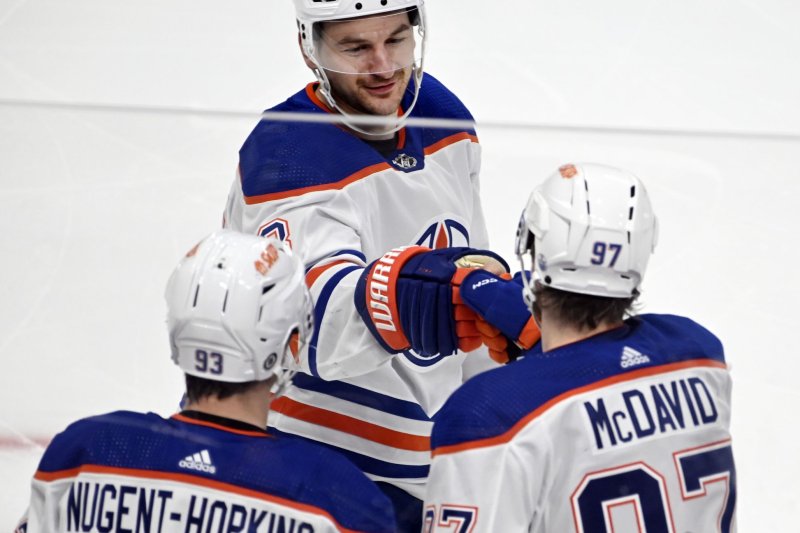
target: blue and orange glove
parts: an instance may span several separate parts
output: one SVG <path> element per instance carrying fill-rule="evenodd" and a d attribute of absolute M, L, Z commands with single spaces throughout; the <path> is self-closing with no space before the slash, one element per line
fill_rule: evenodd
<path fill-rule="evenodd" d="M 466 256 L 477 256 L 489 258 L 508 268 L 504 260 L 492 252 L 462 247 L 431 250 L 420 245 L 392 250 L 366 268 L 358 281 L 354 296 L 355 306 L 370 332 L 387 352 L 396 353 L 411 349 L 422 355 L 451 355 L 458 349 L 470 351 L 479 345 L 480 336 L 475 325 L 476 316 L 466 306 L 457 304 L 457 282 L 465 275 L 455 276 L 460 270 L 456 263 Z"/>
<path fill-rule="evenodd" d="M 523 286 L 520 272 L 512 278 L 507 274 L 497 276 L 485 270 L 474 270 L 464 277 L 461 283 L 459 293 L 464 303 L 480 316 L 475 325 L 481 336 L 483 343 L 487 345 L 491 356 L 496 362 L 503 363 L 516 359 L 523 351 L 531 348 L 540 340 L 541 334 L 524 299 L 522 291 Z"/>

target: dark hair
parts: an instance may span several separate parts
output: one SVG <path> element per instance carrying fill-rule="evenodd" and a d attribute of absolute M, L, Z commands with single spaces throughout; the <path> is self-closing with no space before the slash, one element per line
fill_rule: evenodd
<path fill-rule="evenodd" d="M 193 403 L 207 397 L 216 397 L 221 400 L 239 394 L 243 393 L 253 388 L 261 382 L 255 381 L 235 383 L 226 382 L 211 380 L 187 374 L 185 374 L 186 388 L 186 395 L 189 402 Z"/>
<path fill-rule="evenodd" d="M 616 323 L 621 321 L 634 310 L 634 303 L 639 294 L 637 290 L 631 298 L 616 298 L 596 296 L 574 293 L 548 287 L 537 281 L 534 287 L 535 302 L 534 307 L 534 314 L 537 320 L 541 320 L 542 310 L 546 310 L 557 322 L 582 330 L 587 329 L 593 330 L 602 324 Z"/>

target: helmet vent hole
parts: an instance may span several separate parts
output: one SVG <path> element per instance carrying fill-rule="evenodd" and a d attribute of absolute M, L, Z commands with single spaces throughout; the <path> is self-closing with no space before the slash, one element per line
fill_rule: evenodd
<path fill-rule="evenodd" d="M 571 267 L 569 268 L 562 268 L 562 271 L 574 272 L 578 269 L 574 268 L 571 268 Z"/>
<path fill-rule="evenodd" d="M 635 185 L 633 186 L 631 186 L 630 194 L 631 198 L 635 197 L 635 193 L 636 193 L 635 189 L 636 189 Z"/>
<path fill-rule="evenodd" d="M 275 287 L 275 284 L 271 284 L 271 285 L 264 286 L 262 289 L 262 296 L 271 290 Z"/>
<path fill-rule="evenodd" d="M 632 220 L 633 218 L 634 212 L 634 208 L 632 207 L 630 207 L 629 212 L 629 220 Z"/>
<path fill-rule="evenodd" d="M 544 280 L 548 285 L 552 283 L 552 280 L 550 276 L 548 275 L 549 276 L 545 276 Z"/>
<path fill-rule="evenodd" d="M 263 309 L 263 305 L 259 307 L 259 312 L 257 322 L 260 322 L 262 317 Z"/>
<path fill-rule="evenodd" d="M 624 279 L 629 280 L 631 279 L 630 276 L 621 274 L 620 277 Z"/>
<path fill-rule="evenodd" d="M 192 306 L 195 307 L 197 306 L 197 302 L 199 294 L 200 287 L 199 283 L 196 287 Z"/>
<path fill-rule="evenodd" d="M 381 0 L 381 4 L 382 6 L 386 6 L 388 4 L 388 0 Z"/>
<path fill-rule="evenodd" d="M 629 230 L 627 233 L 627 239 L 629 245 L 631 242 L 631 234 Z"/>
<path fill-rule="evenodd" d="M 361 3 L 356 3 L 355 5 L 355 9 L 357 10 L 361 10 L 363 6 L 362 5 Z"/>
<path fill-rule="evenodd" d="M 229 293 L 229 291 L 226 291 L 224 299 L 222 308 L 222 312 L 224 313 L 226 312 L 227 304 Z"/>
<path fill-rule="evenodd" d="M 587 214 L 591 214 L 590 203 L 587 199 L 586 205 L 587 209 Z"/>

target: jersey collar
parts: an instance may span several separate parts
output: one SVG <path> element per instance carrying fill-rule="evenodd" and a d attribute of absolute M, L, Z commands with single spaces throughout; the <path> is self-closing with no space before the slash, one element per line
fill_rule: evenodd
<path fill-rule="evenodd" d="M 172 416 L 171 418 L 182 422 L 210 427 L 239 434 L 244 434 L 254 436 L 270 436 L 266 429 L 241 421 L 192 410 L 184 410 L 179 413 Z"/>

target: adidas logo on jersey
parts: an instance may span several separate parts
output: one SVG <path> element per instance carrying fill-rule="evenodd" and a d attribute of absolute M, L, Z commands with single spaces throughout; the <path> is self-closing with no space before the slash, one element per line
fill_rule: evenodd
<path fill-rule="evenodd" d="M 204 450 L 189 456 L 188 456 L 179 462 L 179 467 L 196 470 L 211 474 L 216 474 L 216 468 L 212 463 L 208 450 Z"/>
<path fill-rule="evenodd" d="M 623 348 L 620 364 L 621 368 L 627 368 L 651 362 L 649 357 L 634 349 L 627 346 Z"/>

